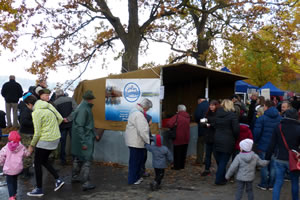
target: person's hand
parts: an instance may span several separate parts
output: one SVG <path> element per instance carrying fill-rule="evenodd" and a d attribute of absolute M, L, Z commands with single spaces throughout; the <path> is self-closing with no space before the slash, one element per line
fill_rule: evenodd
<path fill-rule="evenodd" d="M 82 150 L 87 150 L 88 149 L 87 146 L 82 146 Z"/>
<path fill-rule="evenodd" d="M 100 141 L 100 136 L 98 135 L 95 136 L 97 142 Z"/>
<path fill-rule="evenodd" d="M 207 123 L 206 126 L 208 127 L 212 126 L 211 125 Z"/>
<path fill-rule="evenodd" d="M 67 118 L 63 118 L 63 120 L 65 123 L 69 122 Z"/>
<path fill-rule="evenodd" d="M 30 144 L 28 148 L 29 149 L 27 149 L 30 154 L 32 154 L 33 150 L 34 151 L 32 146 Z"/>

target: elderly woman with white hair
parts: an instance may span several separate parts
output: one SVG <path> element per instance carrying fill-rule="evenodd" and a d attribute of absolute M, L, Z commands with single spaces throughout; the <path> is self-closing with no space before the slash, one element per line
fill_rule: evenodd
<path fill-rule="evenodd" d="M 177 111 L 178 110 L 177 114 L 175 115 L 171 118 L 170 119 L 167 124 L 167 127 L 171 128 L 177 125 L 176 132 L 176 137 L 173 143 L 174 166 L 175 167 L 171 168 L 177 170 L 184 169 L 188 145 L 190 137 L 190 115 L 186 112 L 186 108 L 185 105 L 178 105 Z"/>
<path fill-rule="evenodd" d="M 144 154 L 145 144 L 150 144 L 149 131 L 149 127 L 148 123 L 146 119 L 146 112 L 152 107 L 152 103 L 149 99 L 145 98 L 139 103 L 138 103 L 134 109 L 132 109 L 129 115 L 125 133 L 124 138 L 125 136 L 125 142 L 129 149 L 129 159 L 128 180 L 128 184 L 133 184 L 137 185 L 141 183 L 143 179 L 141 177 L 141 172 L 144 159 Z"/>

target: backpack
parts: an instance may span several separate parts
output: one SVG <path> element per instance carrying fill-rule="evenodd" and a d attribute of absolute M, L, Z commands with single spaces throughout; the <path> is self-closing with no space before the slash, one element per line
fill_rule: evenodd
<path fill-rule="evenodd" d="M 0 128 L 6 128 L 6 118 L 5 117 L 6 113 L 4 111 L 0 110 Z"/>

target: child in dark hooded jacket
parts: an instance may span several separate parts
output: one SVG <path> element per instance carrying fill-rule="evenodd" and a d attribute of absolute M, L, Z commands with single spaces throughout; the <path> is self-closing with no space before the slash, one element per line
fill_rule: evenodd
<path fill-rule="evenodd" d="M 159 189 L 160 187 L 161 182 L 164 176 L 165 167 L 166 169 L 169 161 L 169 163 L 173 162 L 173 157 L 171 153 L 167 147 L 162 145 L 162 140 L 161 136 L 157 134 L 154 138 L 154 145 L 145 144 L 146 149 L 152 153 L 152 164 L 155 171 L 155 179 L 151 184 L 150 182 L 150 187 L 152 191 Z"/>

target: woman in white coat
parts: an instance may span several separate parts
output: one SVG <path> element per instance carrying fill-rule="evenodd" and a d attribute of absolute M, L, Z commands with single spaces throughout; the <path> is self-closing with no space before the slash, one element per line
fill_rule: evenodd
<path fill-rule="evenodd" d="M 134 109 L 132 109 L 129 115 L 125 133 L 124 138 L 125 136 L 125 142 L 129 149 L 129 157 L 128 180 L 128 184 L 140 184 L 142 181 L 141 174 L 142 164 L 143 166 L 145 143 L 150 144 L 149 131 L 149 127 L 148 123 L 146 119 L 146 112 L 152 107 L 152 103 L 149 99 L 145 98 L 139 103 L 138 103 Z"/>

